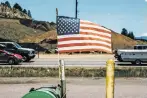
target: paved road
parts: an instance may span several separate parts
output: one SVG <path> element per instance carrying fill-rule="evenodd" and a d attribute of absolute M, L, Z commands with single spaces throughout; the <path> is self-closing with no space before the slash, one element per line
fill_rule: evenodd
<path fill-rule="evenodd" d="M 108 60 L 104 60 L 90 59 L 79 59 L 73 58 L 75 59 L 64 59 L 66 67 L 67 66 L 79 66 L 83 67 L 81 66 L 86 67 L 86 66 L 88 67 L 92 67 L 90 66 L 95 67 L 99 67 L 97 66 L 102 67 L 106 65 L 106 61 Z M 58 60 L 56 59 L 41 58 L 39 59 L 35 59 L 29 62 L 23 62 L 22 64 L 18 65 L 12 65 L 15 66 L 30 67 L 54 67 L 58 66 Z M 0 65 L 3 66 L 11 66 L 6 64 L 4 64 L 6 65 L 2 64 Z"/>
<path fill-rule="evenodd" d="M 100 79 L 84 78 L 67 78 L 67 98 L 105 98 L 105 80 L 104 78 Z M 116 79 L 115 84 L 115 98 L 147 98 L 147 79 L 136 78 L 132 78 L 122 79 L 118 78 L 120 79 Z M 36 88 L 49 85 L 50 84 L 58 85 L 57 84 L 58 79 L 50 78 L 47 79 L 49 80 L 43 78 L 39 78 L 38 81 L 41 81 L 38 83 L 33 83 L 27 84 L 29 83 L 19 84 L 0 84 L 0 88 L 2 88 L 0 91 L 0 98 L 20 98 L 30 90 L 30 88 L 34 87 Z M 16 78 L 17 82 L 19 81 L 17 80 L 31 81 L 29 82 L 34 81 L 38 79 L 31 78 L 33 79 L 27 78 Z M 4 79 L 5 81 L 10 79 Z M 44 81 L 45 79 L 46 81 L 46 82 Z M 2 79 L 1 80 L 2 82 Z"/>
<path fill-rule="evenodd" d="M 65 61 L 65 65 L 68 66 L 74 66 L 89 67 L 104 67 L 106 64 L 107 60 L 112 59 L 115 61 L 116 66 L 121 66 L 119 65 L 125 66 L 127 65 L 132 66 L 131 63 L 123 63 L 117 62 L 113 56 L 114 55 L 63 55 L 59 58 L 62 59 Z M 58 65 L 58 55 L 42 55 L 38 58 L 37 56 L 34 60 L 33 58 L 30 62 L 24 62 L 20 65 L 16 65 L 18 66 L 29 67 L 57 67 Z M 0 64 L 2 65 L 0 66 L 10 66 L 8 65 Z M 14 66 L 16 66 L 15 64 Z"/>

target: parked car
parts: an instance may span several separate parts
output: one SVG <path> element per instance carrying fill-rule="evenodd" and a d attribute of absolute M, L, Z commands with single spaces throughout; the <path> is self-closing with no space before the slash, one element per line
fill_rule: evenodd
<path fill-rule="evenodd" d="M 120 49 L 116 51 L 115 52 L 115 58 L 120 62 L 131 62 L 133 64 L 141 65 L 141 63 L 146 63 L 147 61 L 147 50 L 145 49 L 142 50 L 136 49 L 125 50 L 121 49 L 123 50 Z"/>
<path fill-rule="evenodd" d="M 0 50 L 0 62 L 3 63 L 7 63 L 11 65 L 16 64 L 16 65 L 21 63 L 23 61 L 23 57 L 21 55 L 17 54 L 11 53 L 5 50 Z"/>
<path fill-rule="evenodd" d="M 14 42 L 0 42 L 0 44 L 5 45 L 5 48 L 3 48 L 7 51 L 14 53 L 19 54 L 23 57 L 24 61 L 29 61 L 35 57 L 36 56 L 35 51 L 34 49 L 26 48 L 21 47 L 20 45 Z"/>

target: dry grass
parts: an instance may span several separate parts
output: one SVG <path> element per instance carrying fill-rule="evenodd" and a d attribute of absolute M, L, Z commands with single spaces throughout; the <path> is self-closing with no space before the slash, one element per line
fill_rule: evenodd
<path fill-rule="evenodd" d="M 32 28 L 24 26 L 25 25 L 20 24 L 19 20 L 11 19 L 1 19 L 0 17 L 0 38 L 1 38 L 13 41 L 18 41 L 26 36 L 31 36 L 41 33 L 42 33 L 44 32 L 40 30 L 36 30 Z"/>
<path fill-rule="evenodd" d="M 37 68 L 29 67 L 31 68 L 25 67 L 11 67 L 13 68 L 5 67 L 0 67 L 0 77 L 57 77 L 59 76 L 59 72 L 58 68 L 43 68 L 39 67 Z M 105 77 L 106 75 L 106 69 L 105 67 L 93 68 L 84 68 L 79 67 L 75 68 L 66 68 L 65 72 L 67 77 Z M 115 76 L 118 77 L 147 77 L 147 67 L 116 67 L 115 70 Z"/>
<path fill-rule="evenodd" d="M 20 42 L 25 42 L 38 43 L 43 40 L 46 39 L 53 40 L 57 39 L 57 34 L 55 30 L 51 30 L 53 31 L 49 31 L 45 33 L 39 34 L 32 36 L 27 36 L 20 40 Z"/>
<path fill-rule="evenodd" d="M 123 35 L 117 33 L 113 33 L 112 35 L 112 39 L 113 49 L 122 49 L 129 48 L 133 48 L 133 46 L 137 44 L 137 41 L 134 40 L 130 38 Z"/>

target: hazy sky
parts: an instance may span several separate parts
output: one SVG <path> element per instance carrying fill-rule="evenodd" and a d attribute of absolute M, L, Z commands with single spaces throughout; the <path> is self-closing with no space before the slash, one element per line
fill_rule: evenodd
<path fill-rule="evenodd" d="M 122 29 L 122 28 L 126 28 L 129 31 L 133 31 L 135 35 L 136 36 L 147 35 L 147 0 L 77 0 L 79 1 L 79 5 L 78 10 L 79 8 L 79 13 L 78 17 L 81 19 L 88 20 L 104 26 L 120 33 Z M 9 1 L 12 5 L 16 2 L 20 4 L 23 8 L 30 9 L 32 13 L 32 17 L 37 20 L 54 21 L 55 23 L 56 19 L 56 14 L 55 10 L 57 7 L 59 11 L 59 15 L 61 15 L 75 17 L 75 0 L 9 0 Z M 1 1 L 7 1 L 5 0 L 0 0 Z"/>

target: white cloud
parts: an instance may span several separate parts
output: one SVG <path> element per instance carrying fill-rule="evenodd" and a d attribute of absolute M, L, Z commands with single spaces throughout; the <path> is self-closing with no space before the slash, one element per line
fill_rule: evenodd
<path fill-rule="evenodd" d="M 144 1 L 147 2 L 147 0 Z"/>
<path fill-rule="evenodd" d="M 135 35 L 135 37 L 147 36 L 147 33 L 138 33 L 133 35 Z"/>
<path fill-rule="evenodd" d="M 143 34 L 140 35 L 142 36 L 147 36 L 147 33 L 143 33 Z"/>

